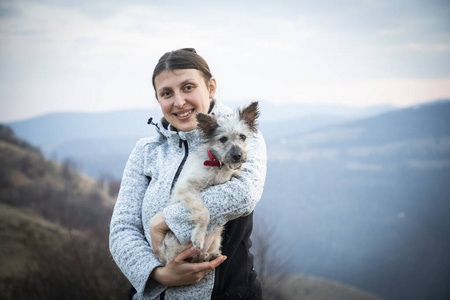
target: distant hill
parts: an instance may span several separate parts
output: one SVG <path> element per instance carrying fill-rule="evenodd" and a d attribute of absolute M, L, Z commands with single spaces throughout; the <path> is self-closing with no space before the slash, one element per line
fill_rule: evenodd
<path fill-rule="evenodd" d="M 39 147 L 45 156 L 61 162 L 68 158 L 75 162 L 79 170 L 89 175 L 97 178 L 106 176 L 120 178 L 122 174 L 127 158 L 137 141 L 141 138 L 155 134 L 154 127 L 147 124 L 147 120 L 152 116 L 157 122 L 161 117 L 161 112 L 154 110 L 127 110 L 103 113 L 55 113 L 8 124 L 16 133 L 19 137 Z"/>
<path fill-rule="evenodd" d="M 154 130 L 147 124 L 147 120 L 152 117 L 159 121 L 161 113 L 156 110 L 141 110 L 127 110 L 102 113 L 55 113 L 41 116 L 21 121 L 6 124 L 13 129 L 17 136 L 31 143 L 40 147 L 45 153 L 54 150 L 60 145 L 68 141 L 92 139 L 105 139 L 129 137 L 134 138 L 144 137 L 153 134 Z"/>
<path fill-rule="evenodd" d="M 344 123 L 337 126 L 328 126 L 328 128 L 321 128 L 312 130 L 305 135 L 290 136 L 295 140 L 303 140 L 307 143 L 313 143 L 317 145 L 324 143 L 329 146 L 331 142 L 335 144 L 339 143 L 347 145 L 361 145 L 385 143 L 393 142 L 401 140 L 434 137 L 439 138 L 450 134 L 450 120 L 449 116 L 450 108 L 450 100 L 414 106 L 389 112 L 352 122 Z M 335 134 L 339 131 L 339 135 Z M 329 139 L 333 136 L 333 140 Z"/>
<path fill-rule="evenodd" d="M 376 156 L 381 158 L 392 157 L 397 158 L 401 154 L 403 161 L 408 157 L 416 159 L 420 158 L 419 151 L 425 159 L 439 159 L 441 153 L 446 157 L 448 148 L 447 141 L 450 134 L 450 101 L 440 101 L 425 105 L 415 106 L 382 114 L 365 119 L 334 125 L 312 130 L 305 133 L 295 134 L 268 142 L 270 159 L 279 160 L 291 159 L 304 161 L 317 159 L 336 160 L 353 161 L 374 160 Z"/>

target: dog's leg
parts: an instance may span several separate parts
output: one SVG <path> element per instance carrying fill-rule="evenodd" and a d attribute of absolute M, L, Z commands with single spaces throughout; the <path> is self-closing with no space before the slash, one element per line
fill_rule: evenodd
<path fill-rule="evenodd" d="M 195 188 L 199 185 L 196 183 L 191 181 L 187 181 L 186 183 L 178 185 L 175 192 L 177 196 L 191 212 L 191 218 L 195 223 L 196 225 L 193 231 L 191 238 L 194 247 L 196 247 L 198 251 L 203 248 L 207 225 L 209 224 L 210 219 L 210 215 L 208 209 L 204 205 L 201 199 L 199 189 Z"/>
<path fill-rule="evenodd" d="M 213 241 L 209 248 L 208 250 L 207 248 L 207 255 L 206 260 L 209 261 L 214 259 L 220 255 L 221 253 L 221 245 L 223 228 L 222 226 L 218 228 L 210 235 L 213 235 Z"/>

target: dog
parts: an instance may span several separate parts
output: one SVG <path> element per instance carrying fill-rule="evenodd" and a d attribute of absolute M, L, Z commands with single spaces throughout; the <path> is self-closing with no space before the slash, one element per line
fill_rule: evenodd
<path fill-rule="evenodd" d="M 257 120 L 259 114 L 258 102 L 252 102 L 251 104 L 225 117 L 199 113 L 195 116 L 198 122 L 197 127 L 202 135 L 203 141 L 194 152 L 190 153 L 178 180 L 174 186 L 169 205 L 181 202 L 191 211 L 191 218 L 196 224 L 191 236 L 192 244 L 197 250 L 193 256 L 189 258 L 189 262 L 201 262 L 213 260 L 220 254 L 223 227 L 219 227 L 209 236 L 212 241 L 209 245 L 205 245 L 206 230 L 210 220 L 210 213 L 202 201 L 200 192 L 210 186 L 225 183 L 238 174 L 241 166 L 247 159 L 247 150 L 250 138 L 257 130 Z M 191 244 L 180 244 L 178 240 L 173 233 L 169 230 L 160 246 L 160 259 L 167 264 L 172 261 L 180 253 L 191 246 Z"/>

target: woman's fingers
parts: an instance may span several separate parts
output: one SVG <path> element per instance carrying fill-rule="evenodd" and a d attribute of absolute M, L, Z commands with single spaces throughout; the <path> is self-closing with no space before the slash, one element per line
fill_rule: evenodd
<path fill-rule="evenodd" d="M 174 260 L 176 260 L 178 262 L 182 262 L 184 261 L 195 253 L 196 249 L 195 247 L 191 246 L 191 247 L 185 250 L 176 256 Z"/>
<path fill-rule="evenodd" d="M 159 257 L 160 255 L 160 251 L 159 246 L 163 241 L 167 232 L 169 229 L 165 221 L 164 217 L 163 212 L 159 212 L 151 219 L 150 224 L 149 232 L 151 237 L 153 252 Z"/>
<path fill-rule="evenodd" d="M 206 275 L 208 273 L 212 271 L 226 260 L 227 257 L 223 255 L 219 255 L 216 259 L 212 260 L 213 261 L 199 263 L 195 264 L 196 270 L 195 272 L 203 275 L 202 276 L 202 277 Z"/>
<path fill-rule="evenodd" d="M 212 261 L 199 263 L 190 263 L 185 260 L 192 256 L 197 251 L 194 247 L 190 247 L 176 256 L 174 260 L 165 266 L 156 268 L 152 274 L 152 278 L 167 286 L 177 286 L 197 283 L 205 276 L 212 271 L 218 266 L 225 261 L 226 257 L 227 256 L 221 255 Z"/>
<path fill-rule="evenodd" d="M 208 262 L 212 268 L 213 269 L 214 269 L 224 262 L 227 258 L 227 256 L 223 255 L 219 255 L 218 257 L 213 260 L 209 262 Z"/>
<path fill-rule="evenodd" d="M 189 263 L 192 265 L 197 265 L 197 266 L 200 270 L 207 269 L 214 269 L 226 260 L 227 257 L 223 255 L 219 255 L 218 257 L 213 260 L 208 262 L 196 263 Z M 179 263 L 186 262 L 186 260 L 190 257 L 197 251 L 195 247 L 191 246 L 191 247 L 185 250 L 178 255 L 173 259 Z"/>

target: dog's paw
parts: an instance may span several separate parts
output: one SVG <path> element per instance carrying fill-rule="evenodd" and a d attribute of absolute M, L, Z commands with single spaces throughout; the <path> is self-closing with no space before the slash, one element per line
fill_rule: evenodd
<path fill-rule="evenodd" d="M 205 261 L 211 261 L 215 259 L 220 255 L 222 254 L 219 252 L 215 252 L 217 253 L 205 253 Z"/>
<path fill-rule="evenodd" d="M 187 258 L 186 261 L 190 263 L 199 263 L 207 261 L 206 258 L 205 253 L 201 253 L 197 251 L 197 252 L 192 255 L 192 256 Z"/>
<path fill-rule="evenodd" d="M 191 238 L 193 246 L 198 250 L 204 249 L 203 248 L 205 241 L 205 235 L 202 231 L 197 228 L 195 228 L 192 234 Z"/>
<path fill-rule="evenodd" d="M 199 236 L 201 237 L 194 237 L 192 242 L 194 247 L 199 251 L 199 250 L 203 249 L 204 243 L 204 236 Z"/>
<path fill-rule="evenodd" d="M 187 262 L 192 263 L 208 262 L 213 260 L 219 256 L 221 254 L 219 253 L 204 253 L 196 252 L 194 255 L 186 259 Z"/>

